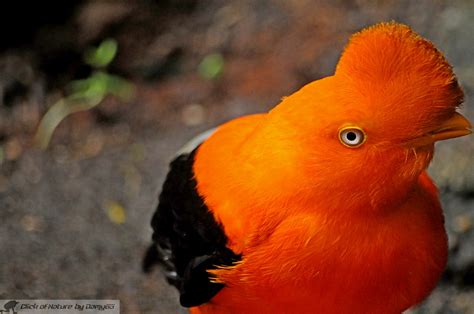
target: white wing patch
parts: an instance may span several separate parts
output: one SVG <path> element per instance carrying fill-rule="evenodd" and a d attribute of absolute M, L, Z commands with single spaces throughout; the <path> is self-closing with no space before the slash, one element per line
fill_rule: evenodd
<path fill-rule="evenodd" d="M 185 154 L 191 153 L 194 149 L 208 138 L 215 132 L 217 128 L 212 128 L 198 135 L 185 144 L 182 148 L 178 150 L 173 159 L 180 155 Z"/>

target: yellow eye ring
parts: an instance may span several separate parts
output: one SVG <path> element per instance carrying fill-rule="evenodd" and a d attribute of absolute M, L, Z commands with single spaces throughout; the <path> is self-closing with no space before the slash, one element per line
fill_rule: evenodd
<path fill-rule="evenodd" d="M 367 138 L 367 136 L 365 132 L 362 128 L 355 126 L 345 126 L 347 127 L 343 127 L 339 130 L 338 137 L 340 142 L 345 146 L 351 148 L 357 148 L 364 144 Z"/>

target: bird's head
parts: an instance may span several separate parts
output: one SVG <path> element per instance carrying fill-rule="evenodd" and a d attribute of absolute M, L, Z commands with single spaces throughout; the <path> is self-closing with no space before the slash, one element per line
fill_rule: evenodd
<path fill-rule="evenodd" d="M 432 159 L 434 142 L 470 134 L 470 123 L 455 110 L 463 102 L 463 95 L 451 67 L 443 56 L 432 44 L 415 33 L 407 26 L 392 22 L 378 24 L 353 35 L 340 60 L 333 76 L 311 83 L 287 98 L 269 114 L 286 126 L 294 141 L 301 143 L 300 148 L 295 148 L 295 153 L 305 157 L 302 162 L 303 172 L 319 188 L 327 191 L 328 195 L 347 196 L 362 200 L 367 195 L 373 207 L 385 202 L 392 202 L 402 195 L 406 195 Z"/>

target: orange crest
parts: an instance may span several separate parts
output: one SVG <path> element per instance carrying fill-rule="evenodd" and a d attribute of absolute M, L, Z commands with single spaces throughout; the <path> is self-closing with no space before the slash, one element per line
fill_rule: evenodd
<path fill-rule="evenodd" d="M 419 125 L 418 130 L 406 130 L 414 134 L 424 129 L 442 121 L 453 114 L 456 109 L 463 101 L 463 93 L 457 82 L 456 78 L 451 67 L 441 52 L 436 49 L 433 44 L 412 31 L 408 26 L 393 22 L 381 23 L 365 29 L 353 35 L 338 64 L 335 75 L 342 86 L 348 90 L 346 94 L 352 100 L 350 106 L 355 101 L 375 114 L 383 113 L 384 117 L 376 117 L 381 121 L 385 122 L 388 130 L 393 123 L 388 116 L 396 117 L 398 121 L 392 125 L 398 124 L 399 118 L 405 116 L 409 113 L 408 125 Z"/>

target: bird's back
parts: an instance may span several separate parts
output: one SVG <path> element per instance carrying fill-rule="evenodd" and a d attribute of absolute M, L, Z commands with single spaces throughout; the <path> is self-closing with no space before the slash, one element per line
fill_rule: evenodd
<path fill-rule="evenodd" d="M 224 285 L 211 282 L 207 270 L 220 266 L 229 266 L 241 259 L 238 252 L 233 252 L 228 246 L 229 240 L 221 223 L 216 219 L 197 189 L 197 183 L 199 177 L 194 170 L 197 152 L 200 147 L 200 143 L 194 143 L 198 146 L 184 150 L 172 161 L 159 198 L 159 203 L 152 220 L 151 224 L 154 231 L 153 236 L 154 243 L 149 249 L 143 263 L 144 270 L 149 272 L 154 264 L 160 264 L 165 271 L 168 281 L 180 291 L 180 301 L 183 306 L 195 306 L 209 301 Z M 227 125 L 223 125 L 224 132 L 217 132 L 218 138 L 224 134 L 224 141 L 228 144 L 238 142 L 238 136 L 242 136 L 247 120 L 252 119 L 245 117 L 231 122 Z M 227 131 L 239 129 L 239 132 L 233 133 Z M 207 140 L 204 136 L 202 140 Z"/>

